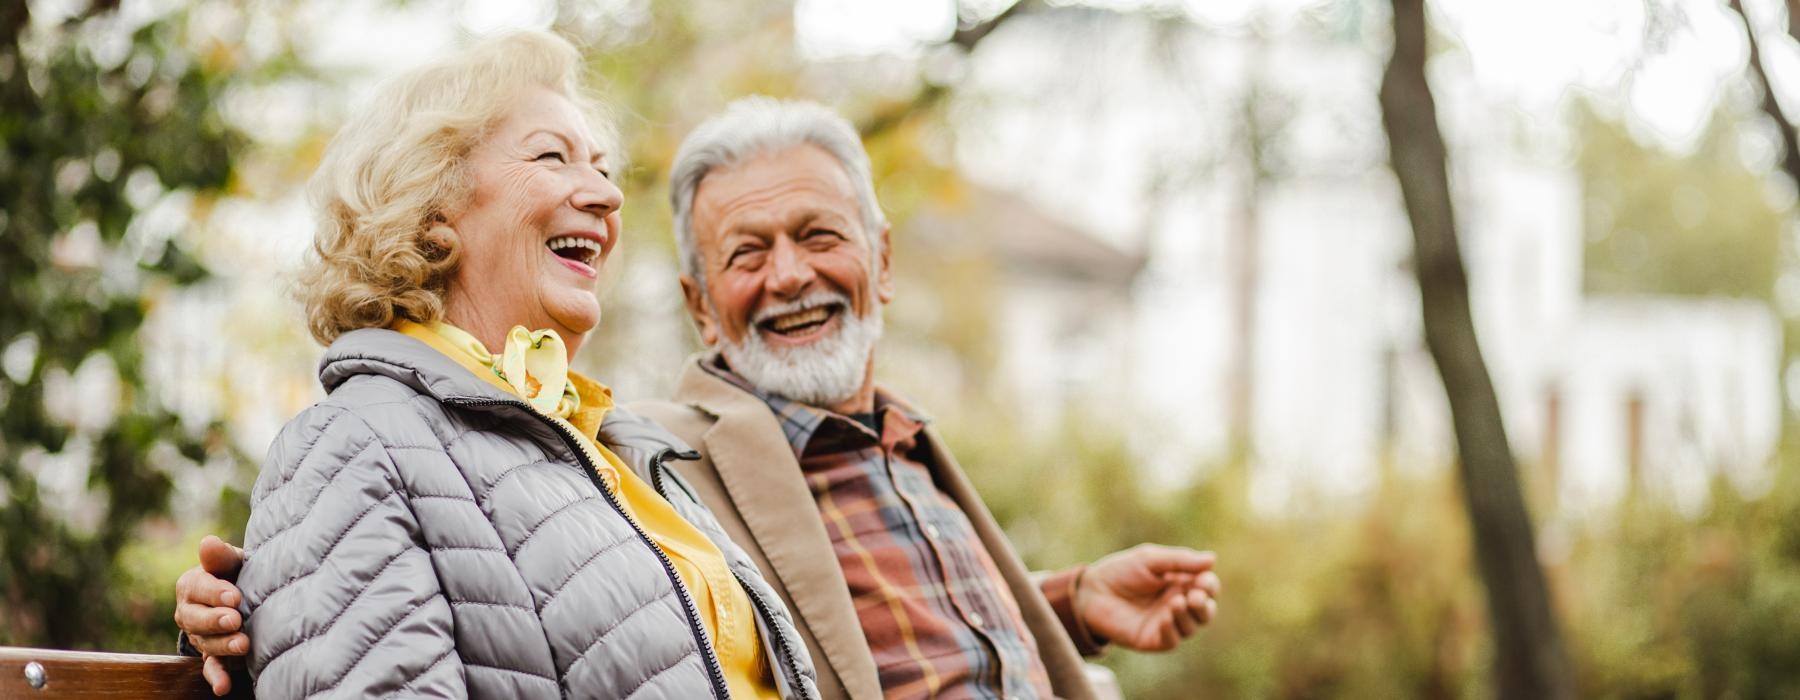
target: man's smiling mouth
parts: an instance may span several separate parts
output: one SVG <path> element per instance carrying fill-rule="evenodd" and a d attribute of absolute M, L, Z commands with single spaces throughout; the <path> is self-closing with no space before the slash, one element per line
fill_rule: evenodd
<path fill-rule="evenodd" d="M 838 303 L 830 303 L 785 314 L 778 315 L 761 321 L 756 324 L 760 329 L 784 336 L 803 335 L 827 323 L 844 308 Z"/>

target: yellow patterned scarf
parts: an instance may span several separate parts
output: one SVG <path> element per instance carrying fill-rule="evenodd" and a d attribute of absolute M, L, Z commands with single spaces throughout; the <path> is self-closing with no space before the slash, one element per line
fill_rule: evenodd
<path fill-rule="evenodd" d="M 444 322 L 428 324 L 429 329 L 485 366 L 504 382 L 510 386 L 535 409 L 547 415 L 568 419 L 582 403 L 576 385 L 570 378 L 567 348 L 558 334 L 550 329 L 531 331 L 522 326 L 515 326 L 505 339 L 501 355 L 496 359 L 482 343 L 466 331 Z"/>

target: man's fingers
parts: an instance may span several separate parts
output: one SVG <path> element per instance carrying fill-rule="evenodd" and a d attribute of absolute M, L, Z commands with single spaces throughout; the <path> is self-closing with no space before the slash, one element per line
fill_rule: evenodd
<path fill-rule="evenodd" d="M 225 657 L 242 656 L 246 654 L 248 649 L 248 636 L 241 633 L 226 634 L 197 636 L 189 634 L 189 643 L 197 650 L 208 657 Z"/>
<path fill-rule="evenodd" d="M 1182 547 L 1173 547 L 1155 544 L 1141 544 L 1132 550 L 1152 572 L 1159 574 L 1187 572 L 1196 574 L 1211 570 L 1216 562 L 1216 555 L 1209 551 L 1200 551 Z"/>
<path fill-rule="evenodd" d="M 1216 610 L 1216 601 L 1201 590 L 1191 589 L 1186 596 L 1187 608 L 1199 625 L 1203 626 L 1210 623 Z"/>
<path fill-rule="evenodd" d="M 205 660 L 203 666 L 203 676 L 207 681 L 215 696 L 223 697 L 229 693 L 231 688 L 231 676 L 219 658 L 208 656 Z"/>
<path fill-rule="evenodd" d="M 199 548 L 199 557 L 202 568 L 207 572 L 221 579 L 234 580 L 243 558 L 242 550 L 225 542 L 216 536 L 209 535 L 202 539 Z"/>
<path fill-rule="evenodd" d="M 178 581 L 177 590 L 177 604 L 189 603 L 220 608 L 235 608 L 242 600 L 241 592 L 234 584 L 198 567 L 186 571 Z"/>
<path fill-rule="evenodd" d="M 1210 598 L 1215 598 L 1219 597 L 1222 587 L 1222 582 L 1216 572 L 1208 571 L 1201 574 L 1194 579 L 1194 585 L 1201 590 L 1205 591 Z"/>
<path fill-rule="evenodd" d="M 1186 596 L 1183 596 L 1179 604 L 1171 610 L 1174 626 L 1178 634 L 1178 639 L 1184 639 L 1194 634 L 1202 624 L 1196 613 L 1187 603 Z"/>
<path fill-rule="evenodd" d="M 205 664 L 200 670 L 200 676 L 207 678 L 207 686 L 212 686 L 212 695 L 222 697 L 230 694 L 230 669 L 225 668 L 225 661 L 219 657 L 207 657 Z"/>
<path fill-rule="evenodd" d="M 234 608 L 209 606 L 202 603 L 178 602 L 175 618 L 178 628 L 192 636 L 224 635 L 239 631 L 242 622 L 241 615 Z"/>
<path fill-rule="evenodd" d="M 1183 638 L 1178 623 L 1174 620 L 1170 620 L 1168 624 L 1159 625 L 1157 644 L 1147 650 L 1154 651 L 1165 651 L 1175 648 Z"/>
<path fill-rule="evenodd" d="M 1171 587 L 1164 589 L 1154 602 L 1152 608 L 1146 611 L 1151 614 L 1146 619 L 1146 624 L 1152 625 L 1154 629 L 1142 641 L 1146 646 L 1139 650 L 1148 651 L 1161 651 L 1174 648 L 1189 633 L 1184 626 L 1193 624 L 1191 620 L 1185 620 L 1185 590 Z"/>

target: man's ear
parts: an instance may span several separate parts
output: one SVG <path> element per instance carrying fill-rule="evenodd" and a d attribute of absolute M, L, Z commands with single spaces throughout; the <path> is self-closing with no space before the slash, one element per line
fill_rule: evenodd
<path fill-rule="evenodd" d="M 893 289 L 891 269 L 891 256 L 890 225 L 884 224 L 879 237 L 879 250 L 877 254 L 876 289 L 878 300 L 883 304 L 891 303 L 893 296 Z"/>
<path fill-rule="evenodd" d="M 709 347 L 716 345 L 719 337 L 719 330 L 711 314 L 708 312 L 704 289 L 691 275 L 683 274 L 679 279 L 682 289 L 686 308 L 694 322 L 704 344 Z"/>

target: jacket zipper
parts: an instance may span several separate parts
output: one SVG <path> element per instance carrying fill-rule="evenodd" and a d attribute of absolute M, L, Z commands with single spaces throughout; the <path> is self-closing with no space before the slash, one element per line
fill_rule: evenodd
<path fill-rule="evenodd" d="M 755 603 L 758 613 L 762 615 L 771 632 L 772 642 L 776 648 L 777 655 L 785 664 L 790 683 L 796 697 L 805 697 L 803 678 L 792 651 L 786 644 L 766 602 L 755 589 L 751 587 L 735 569 L 732 573 L 745 592 Z"/>
<path fill-rule="evenodd" d="M 578 437 L 560 422 L 538 412 L 523 402 L 492 399 L 445 400 L 453 405 L 470 406 L 517 406 L 553 428 L 573 450 L 585 473 L 607 502 L 631 527 L 638 538 L 655 554 L 672 583 L 683 606 L 691 632 L 698 643 L 716 697 L 722 700 L 729 700 L 730 696 L 720 663 L 704 631 L 696 606 L 667 555 L 649 537 L 647 533 L 623 508 L 601 478 Z"/>
<path fill-rule="evenodd" d="M 738 571 L 732 569 L 732 573 L 739 585 L 749 597 L 771 632 L 771 642 L 775 648 L 777 657 L 783 661 L 790 685 L 797 697 L 804 697 L 804 685 L 802 675 L 793 653 L 786 643 L 765 599 L 751 586 Z M 671 498 L 663 486 L 662 470 L 666 468 L 666 458 L 671 455 L 690 460 L 671 450 L 666 449 L 652 458 L 651 469 L 653 484 L 659 494 L 666 499 Z"/>

